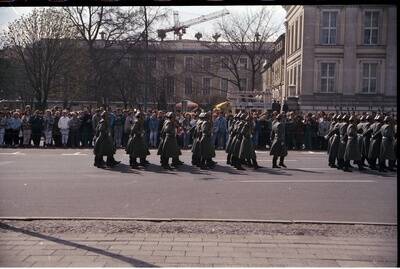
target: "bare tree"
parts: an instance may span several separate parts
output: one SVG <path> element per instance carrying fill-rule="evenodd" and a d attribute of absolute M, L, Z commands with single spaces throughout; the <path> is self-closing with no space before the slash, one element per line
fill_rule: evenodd
<path fill-rule="evenodd" d="M 208 36 L 209 42 L 201 42 L 215 53 L 224 54 L 224 57 L 214 58 L 212 68 L 208 69 L 202 71 L 216 78 L 226 79 L 231 83 L 236 86 L 239 91 L 243 91 L 243 85 L 241 85 L 241 79 L 245 76 L 250 78 L 249 89 L 254 90 L 257 85 L 257 78 L 264 62 L 273 56 L 273 52 L 271 43 L 276 36 L 280 29 L 280 25 L 273 25 L 273 12 L 269 9 L 264 7 L 255 12 L 249 11 L 239 14 L 232 14 L 222 19 L 222 21 L 216 24 L 217 32 L 212 37 Z M 220 72 L 221 67 L 227 71 L 228 76 Z"/>
<path fill-rule="evenodd" d="M 47 101 L 49 94 L 53 88 L 53 84 L 56 78 L 68 64 L 72 58 L 70 53 L 74 42 L 70 40 L 75 38 L 75 32 L 71 27 L 69 22 L 57 8 L 50 8 L 48 9 L 34 9 L 31 13 L 20 18 L 9 24 L 8 29 L 5 33 L 6 44 L 14 51 L 15 60 L 24 66 L 25 71 L 31 87 L 34 91 L 37 107 L 43 109 L 47 107 Z"/>

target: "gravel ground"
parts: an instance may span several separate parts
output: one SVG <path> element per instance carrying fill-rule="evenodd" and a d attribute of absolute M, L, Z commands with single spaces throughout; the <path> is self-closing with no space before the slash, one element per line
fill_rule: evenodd
<path fill-rule="evenodd" d="M 353 237 L 397 238 L 397 226 L 375 225 L 313 224 L 289 224 L 267 223 L 220 222 L 206 222 L 184 221 L 162 222 L 140 221 L 77 221 L 55 220 L 51 221 L 47 220 L 17 221 L 5 220 L 0 222 L 14 226 L 36 232 L 52 234 L 55 233 L 104 233 L 108 234 L 121 233 L 172 233 L 195 234 L 255 235 L 303 235 Z M 6 232 L 6 230 L 0 229 L 0 232 Z"/>

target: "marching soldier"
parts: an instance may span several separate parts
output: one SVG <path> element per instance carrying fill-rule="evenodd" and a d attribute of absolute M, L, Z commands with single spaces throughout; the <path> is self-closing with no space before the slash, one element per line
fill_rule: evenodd
<path fill-rule="evenodd" d="M 233 118 L 232 123 L 230 124 L 228 132 L 229 132 L 229 136 L 227 142 L 225 151 L 227 154 L 227 162 L 225 162 L 229 165 L 231 165 L 232 150 L 232 146 L 235 135 L 235 126 L 238 120 L 238 114 L 235 114 Z"/>
<path fill-rule="evenodd" d="M 138 111 L 136 114 L 137 121 L 133 123 L 130 132 L 130 136 L 126 148 L 126 153 L 129 154 L 130 166 L 134 169 L 138 169 L 138 164 L 136 158 L 140 158 L 140 166 L 145 167 L 150 163 L 146 160 L 146 156 L 151 154 L 150 153 L 144 139 L 144 114 Z"/>
<path fill-rule="evenodd" d="M 172 112 L 168 112 L 166 115 L 167 120 L 164 123 L 161 133 L 162 140 L 160 143 L 157 155 L 160 155 L 161 164 L 164 169 L 172 170 L 172 168 L 169 164 L 169 158 L 172 158 L 171 166 L 176 167 L 183 164 L 179 159 L 179 155 L 181 155 L 181 152 L 178 146 L 177 141 L 176 133 L 175 118 L 174 114 Z"/>
<path fill-rule="evenodd" d="M 334 115 L 332 118 L 332 122 L 329 129 L 328 133 L 325 137 L 328 141 L 328 163 L 331 168 L 335 168 L 337 167 L 335 164 L 337 158 L 337 154 L 339 142 L 339 129 L 340 123 L 339 121 L 340 115 Z"/>
<path fill-rule="evenodd" d="M 240 148 L 243 136 L 241 131 L 243 127 L 244 123 L 244 119 L 246 118 L 246 113 L 240 113 L 239 119 L 236 125 L 235 130 L 235 136 L 232 142 L 232 152 L 231 163 L 236 169 L 241 170 L 246 170 L 242 167 L 242 163 L 240 159 Z"/>
<path fill-rule="evenodd" d="M 358 164 L 359 170 L 363 170 L 364 168 L 360 165 L 361 156 L 358 141 L 357 127 L 356 122 L 357 120 L 355 116 L 352 116 L 349 118 L 349 122 L 346 133 L 347 133 L 347 138 L 345 150 L 344 155 L 344 166 L 343 170 L 347 172 L 351 172 L 350 167 L 350 161 L 353 160 L 355 164 L 356 163 Z"/>
<path fill-rule="evenodd" d="M 287 151 L 285 143 L 285 128 L 283 122 L 282 124 L 283 114 L 281 113 L 276 116 L 276 117 L 272 127 L 271 139 L 272 143 L 270 151 L 270 155 L 274 156 L 273 157 L 272 163 L 273 161 L 273 168 L 277 168 L 286 167 L 284 163 L 284 157 L 287 156 Z M 279 165 L 278 167 L 277 162 L 278 156 L 280 159 Z"/>
<path fill-rule="evenodd" d="M 380 148 L 382 137 L 380 130 L 383 124 L 382 122 L 383 120 L 383 115 L 377 115 L 374 119 L 375 122 L 371 124 L 370 128 L 371 130 L 371 136 L 368 154 L 368 158 L 370 162 L 370 168 L 373 170 L 377 170 L 376 163 L 380 153 Z"/>
<path fill-rule="evenodd" d="M 105 165 L 109 167 L 113 167 L 121 162 L 120 161 L 116 161 L 113 156 L 115 153 L 115 149 L 114 144 L 109 132 L 108 123 L 108 114 L 105 110 L 101 115 L 101 119 L 98 124 L 96 128 L 96 137 L 94 147 L 94 151 L 95 159 L 94 166 L 101 168 L 105 168 Z M 104 165 L 103 155 L 107 156 L 107 161 Z"/>
<path fill-rule="evenodd" d="M 204 119 L 201 124 L 201 129 L 200 150 L 201 155 L 200 164 L 200 168 L 203 169 L 213 168 L 216 163 L 211 159 L 216 156 L 215 155 L 215 149 L 211 139 L 212 126 L 211 119 L 211 112 L 210 114 L 209 112 L 204 114 Z"/>
<path fill-rule="evenodd" d="M 361 151 L 361 159 L 360 161 L 363 166 L 365 166 L 365 161 L 366 159 L 369 165 L 370 163 L 368 157 L 368 153 L 370 141 L 372 130 L 370 127 L 372 123 L 373 119 L 372 115 L 369 115 L 369 114 L 365 116 L 365 122 L 362 126 L 362 132 Z"/>
<path fill-rule="evenodd" d="M 340 125 L 339 126 L 339 141 L 337 157 L 338 161 L 338 169 L 343 169 L 344 165 L 344 155 L 346 147 L 347 141 L 348 135 L 347 137 L 348 120 L 349 118 L 347 114 L 346 114 L 342 116 Z"/>
<path fill-rule="evenodd" d="M 191 148 L 192 156 L 192 165 L 200 166 L 201 153 L 200 150 L 200 144 L 201 134 L 202 136 L 201 128 L 205 113 L 201 112 L 196 123 L 196 126 L 192 127 L 194 128 L 192 138 L 193 136 L 192 150 Z"/>
<path fill-rule="evenodd" d="M 383 171 L 384 172 L 386 168 L 390 171 L 395 171 L 394 166 L 396 158 L 395 152 L 394 149 L 394 133 L 395 133 L 392 119 L 389 115 L 384 118 L 384 123 L 381 128 L 382 139 L 380 147 L 379 164 L 379 171 Z M 388 167 L 384 166 L 387 159 L 389 163 Z"/>
<path fill-rule="evenodd" d="M 247 114 L 246 120 L 241 131 L 242 139 L 240 147 L 239 156 L 242 161 L 244 160 L 247 164 L 255 169 L 261 168 L 258 164 L 256 160 L 256 155 L 253 143 L 251 137 L 253 127 L 252 124 L 252 118 L 251 114 Z"/>

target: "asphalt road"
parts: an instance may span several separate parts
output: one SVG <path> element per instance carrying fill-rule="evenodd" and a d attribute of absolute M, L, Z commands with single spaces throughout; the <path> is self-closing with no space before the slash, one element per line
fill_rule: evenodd
<path fill-rule="evenodd" d="M 397 219 L 397 180 L 396 173 L 380 173 L 372 171 L 347 173 L 327 167 L 327 155 L 322 152 L 289 152 L 286 162 L 288 169 L 272 169 L 269 152 L 257 152 L 259 164 L 265 167 L 259 170 L 238 171 L 225 164 L 225 152 L 217 151 L 217 167 L 212 171 L 203 171 L 190 165 L 190 151 L 184 151 L 181 160 L 185 161 L 185 165 L 175 171 L 164 171 L 159 165 L 159 158 L 152 149 L 149 160 L 152 164 L 145 170 L 132 170 L 128 165 L 128 156 L 120 149 L 116 155 L 116 160 L 122 160 L 122 164 L 111 170 L 94 168 L 92 151 L 87 149 L 0 149 L 0 217 L 119 217 L 152 218 L 250 219 L 271 220 L 373 222 L 395 223 Z"/>

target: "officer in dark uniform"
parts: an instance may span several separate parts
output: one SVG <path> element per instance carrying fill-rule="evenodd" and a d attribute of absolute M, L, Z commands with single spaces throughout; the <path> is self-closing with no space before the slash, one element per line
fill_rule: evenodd
<path fill-rule="evenodd" d="M 287 151 L 285 143 L 285 128 L 283 123 L 282 122 L 284 116 L 285 115 L 281 113 L 276 116 L 276 117 L 272 127 L 271 137 L 271 141 L 273 141 L 271 146 L 270 153 L 273 157 L 273 161 L 272 159 L 273 164 L 272 168 L 276 168 L 287 167 L 284 163 L 284 157 L 287 156 Z M 278 167 L 277 162 L 278 156 L 280 159 L 279 165 Z"/>
<path fill-rule="evenodd" d="M 160 155 L 161 166 L 165 169 L 171 170 L 173 168 L 169 164 L 169 158 L 172 158 L 172 163 L 170 164 L 174 167 L 178 167 L 184 163 L 179 160 L 179 155 L 181 155 L 181 151 L 178 146 L 176 134 L 175 115 L 171 112 L 166 113 L 166 119 L 163 126 L 161 133 L 162 141 L 161 139 L 157 154 Z"/>
<path fill-rule="evenodd" d="M 229 165 L 231 165 L 232 150 L 232 146 L 235 135 L 235 127 L 236 123 L 238 120 L 238 114 L 235 114 L 229 127 L 229 131 L 228 129 L 229 135 L 225 151 L 227 154 L 227 162 L 225 162 Z"/>
<path fill-rule="evenodd" d="M 194 129 L 192 134 L 192 138 L 193 140 L 191 152 L 192 152 L 192 165 L 199 166 L 200 166 L 201 155 L 200 148 L 200 141 L 202 133 L 201 130 L 201 126 L 205 115 L 206 114 L 202 112 L 199 116 L 195 126 L 193 127 Z"/>
<path fill-rule="evenodd" d="M 382 137 L 380 130 L 383 124 L 383 115 L 378 114 L 374 119 L 375 122 L 371 124 L 370 128 L 371 130 L 371 136 L 368 154 L 369 162 L 370 160 L 370 168 L 373 170 L 377 170 L 376 164 L 379 157 L 380 152 L 380 148 Z"/>
<path fill-rule="evenodd" d="M 233 143 L 232 148 L 231 163 L 236 169 L 241 170 L 245 170 L 242 166 L 242 160 L 240 160 L 240 148 L 243 136 L 242 131 L 241 131 L 243 127 L 245 122 L 244 121 L 246 117 L 247 116 L 245 112 L 241 112 L 240 115 L 239 119 L 235 127 L 235 136 L 232 143 Z"/>
<path fill-rule="evenodd" d="M 348 121 L 349 117 L 347 114 L 344 114 L 341 119 L 341 122 L 339 126 L 339 141 L 337 157 L 338 161 L 338 169 L 343 169 L 344 167 L 344 155 L 346 147 L 348 137 L 347 134 Z M 353 166 L 349 165 L 350 168 Z"/>
<path fill-rule="evenodd" d="M 105 168 L 103 157 L 104 155 L 107 156 L 106 167 L 113 167 L 121 162 L 115 160 L 113 156 L 116 150 L 114 145 L 113 140 L 109 132 L 108 121 L 108 114 L 105 110 L 101 115 L 101 119 L 98 124 L 96 128 L 96 137 L 94 147 L 94 151 L 95 159 L 94 166 L 101 168 Z"/>
<path fill-rule="evenodd" d="M 347 138 L 345 150 L 344 155 L 344 165 L 343 170 L 347 172 L 351 172 L 350 167 L 350 161 L 352 160 L 358 165 L 359 169 L 359 170 L 363 170 L 364 168 L 360 165 L 361 155 L 358 142 L 357 125 L 357 119 L 354 115 L 349 118 L 349 122 L 346 133 L 347 133 Z"/>
<path fill-rule="evenodd" d="M 394 133 L 395 133 L 392 119 L 389 115 L 384 118 L 384 123 L 381 128 L 380 131 L 382 135 L 382 139 L 380 147 L 379 164 L 379 170 L 384 172 L 386 168 L 390 171 L 395 171 L 394 166 L 396 158 L 395 152 L 394 149 Z M 388 160 L 389 165 L 387 168 L 385 164 L 386 160 Z"/>
<path fill-rule="evenodd" d="M 129 154 L 130 162 L 130 166 L 134 169 L 138 169 L 138 164 L 136 158 L 140 158 L 140 166 L 145 167 L 150 163 L 146 159 L 147 155 L 150 155 L 147 145 L 144 138 L 144 114 L 138 111 L 135 116 L 136 116 L 137 121 L 133 123 L 130 132 L 130 136 L 126 148 L 126 153 Z"/>
<path fill-rule="evenodd" d="M 240 160 L 246 162 L 249 166 L 255 168 L 253 169 L 257 169 L 261 168 L 258 164 L 256 160 L 256 155 L 251 135 L 252 134 L 253 126 L 253 119 L 251 115 L 252 114 L 248 114 L 245 120 L 245 122 L 242 129 L 241 130 L 242 139 L 240 147 L 239 156 Z"/>
<path fill-rule="evenodd" d="M 211 159 L 215 157 L 215 148 L 213 143 L 212 142 L 211 138 L 212 126 L 211 117 L 211 113 L 207 112 L 209 113 L 204 113 L 204 118 L 201 123 L 201 129 L 200 150 L 201 157 L 200 162 L 200 168 L 203 169 L 213 168 L 214 167 L 216 163 Z"/>

